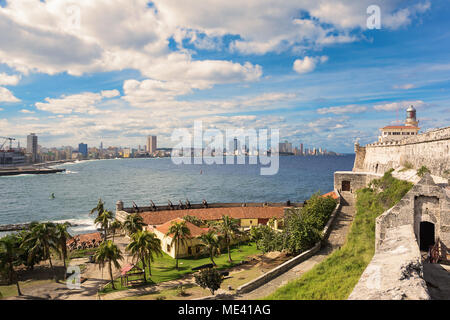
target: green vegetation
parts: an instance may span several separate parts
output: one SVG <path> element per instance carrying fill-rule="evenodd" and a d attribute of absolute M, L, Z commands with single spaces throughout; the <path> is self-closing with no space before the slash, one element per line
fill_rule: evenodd
<path fill-rule="evenodd" d="M 193 273 L 192 268 L 210 263 L 210 257 L 207 255 L 197 258 L 192 257 L 182 258 L 179 259 L 179 269 L 177 270 L 174 265 L 175 259 L 163 252 L 162 256 L 156 257 L 152 265 L 152 275 L 146 274 L 150 278 L 148 282 L 156 284 L 162 282 L 180 279 L 186 275 Z M 261 251 L 257 249 L 254 243 L 243 245 L 230 247 L 230 249 L 235 261 L 231 262 L 228 262 L 228 254 L 222 254 L 215 258 L 216 268 L 220 270 L 226 269 L 234 266 L 243 260 L 245 260 L 250 256 L 261 253 Z M 121 286 L 120 278 L 115 280 L 115 286 L 117 290 L 125 290 L 129 288 Z M 109 284 L 99 293 L 103 294 L 111 292 L 112 288 Z M 138 266 L 142 266 L 139 262 Z M 133 280 L 131 276 L 129 280 Z"/>
<path fill-rule="evenodd" d="M 315 243 L 321 239 L 321 232 L 329 219 L 337 203 L 332 197 L 323 197 L 318 192 L 308 200 L 306 205 L 302 208 L 296 208 L 287 210 L 284 220 L 284 227 L 281 233 L 267 226 L 262 225 L 251 229 L 250 234 L 252 240 L 257 242 L 257 246 L 264 252 L 277 251 L 286 251 L 292 254 L 298 254 L 312 247 Z"/>
<path fill-rule="evenodd" d="M 214 256 L 220 254 L 220 243 L 217 234 L 212 230 L 207 233 L 200 236 L 200 239 L 207 252 L 208 252 L 212 263 L 215 267 L 216 263 L 214 261 Z"/>
<path fill-rule="evenodd" d="M 95 261 L 99 264 L 99 268 L 103 268 L 107 263 L 112 285 L 112 289 L 115 290 L 115 285 L 112 270 L 112 263 L 119 270 L 120 266 L 119 260 L 123 260 L 123 257 L 119 248 L 111 241 L 109 240 L 102 243 L 98 248 L 95 255 Z"/>
<path fill-rule="evenodd" d="M 135 213 L 127 216 L 126 220 L 123 223 L 123 229 L 128 232 L 129 236 L 130 235 L 137 232 L 138 231 L 142 230 L 144 225 L 143 219 L 139 214 Z"/>
<path fill-rule="evenodd" d="M 403 172 L 414 168 L 412 164 L 413 163 L 408 162 L 410 161 L 405 161 L 403 165 L 403 168 L 398 172 Z"/>
<path fill-rule="evenodd" d="M 417 170 L 417 174 L 419 177 L 423 177 L 426 173 L 430 173 L 430 171 L 426 166 L 422 166 Z"/>
<path fill-rule="evenodd" d="M 334 252 L 325 260 L 306 273 L 300 278 L 285 285 L 270 295 L 265 299 L 292 299 L 296 300 L 309 299 L 315 300 L 324 299 L 328 300 L 341 299 L 347 299 L 365 269 L 373 256 L 375 247 L 375 219 L 387 209 L 399 201 L 412 187 L 411 183 L 393 178 L 390 170 L 381 178 L 373 181 L 370 187 L 357 191 L 356 215 L 344 246 Z"/>
<path fill-rule="evenodd" d="M 204 289 L 206 288 L 210 289 L 212 296 L 216 290 L 220 288 L 221 284 L 223 281 L 223 277 L 216 269 L 212 268 L 207 268 L 209 269 L 204 269 L 194 275 L 196 284 L 197 284 Z"/>
<path fill-rule="evenodd" d="M 140 261 L 144 270 L 144 282 L 147 282 L 146 277 L 146 269 L 148 265 L 149 271 L 150 276 L 151 274 L 151 262 L 153 262 L 155 256 L 162 256 L 161 244 L 161 240 L 157 238 L 155 234 L 147 231 L 139 231 L 131 236 L 131 240 L 126 249 L 128 251 L 133 255 L 135 262 Z"/>
<path fill-rule="evenodd" d="M 228 216 L 222 216 L 222 220 L 216 225 L 215 230 L 221 235 L 221 239 L 224 241 L 226 248 L 227 246 L 228 258 L 228 262 L 232 262 L 230 247 L 232 240 L 238 237 L 241 233 L 239 229 L 240 228 L 239 221 Z"/>
<path fill-rule="evenodd" d="M 180 244 L 181 244 L 185 245 L 187 240 L 190 236 L 190 231 L 188 227 L 187 228 L 186 223 L 187 222 L 184 221 L 180 222 L 172 222 L 172 224 L 169 229 L 166 235 L 172 237 L 172 241 L 170 245 L 176 245 L 176 250 L 175 254 L 176 258 L 176 268 L 178 271 L 178 260 L 179 250 Z"/>

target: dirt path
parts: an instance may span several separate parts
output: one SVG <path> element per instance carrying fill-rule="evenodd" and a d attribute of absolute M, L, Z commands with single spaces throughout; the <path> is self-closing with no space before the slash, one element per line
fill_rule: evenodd
<path fill-rule="evenodd" d="M 33 299 L 60 300 L 95 300 L 100 298 L 97 296 L 98 289 L 109 281 L 109 274 L 106 267 L 102 271 L 97 264 L 89 263 L 87 258 L 82 258 L 78 259 L 73 259 L 69 265 L 85 265 L 86 269 L 82 272 L 81 276 L 88 279 L 82 284 L 80 289 L 69 289 L 65 282 L 61 280 L 60 282 L 51 282 L 44 284 L 28 286 L 22 289 L 23 297 L 11 297 L 7 299 L 14 300 L 18 299 L 23 300 Z M 115 242 L 121 250 L 125 260 L 121 261 L 122 266 L 123 265 L 131 261 L 131 257 L 125 254 L 125 247 L 129 241 L 123 237 L 116 237 Z M 115 278 L 119 275 L 120 270 L 113 267 L 113 274 Z M 55 263 L 59 268 L 61 263 L 55 261 Z"/>
<path fill-rule="evenodd" d="M 306 272 L 313 268 L 314 266 L 322 261 L 331 253 L 336 249 L 341 247 L 345 242 L 349 230 L 355 214 L 354 202 L 353 201 L 348 205 L 342 206 L 332 226 L 332 230 L 326 243 L 316 255 L 301 263 L 274 279 L 262 286 L 248 293 L 236 296 L 233 298 L 239 300 L 246 300 L 259 299 L 267 296 L 272 293 L 280 287 L 286 284 L 290 281 L 298 278 Z"/>

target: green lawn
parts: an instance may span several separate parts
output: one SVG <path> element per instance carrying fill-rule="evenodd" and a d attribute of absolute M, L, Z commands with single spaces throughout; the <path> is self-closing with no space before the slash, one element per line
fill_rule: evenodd
<path fill-rule="evenodd" d="M 409 183 L 388 177 L 382 180 L 386 189 L 382 192 L 376 192 L 368 188 L 358 191 L 356 208 L 357 212 L 345 244 L 341 249 L 334 252 L 326 259 L 299 278 L 280 288 L 264 299 L 271 300 L 338 300 L 347 299 L 373 256 L 375 245 L 375 219 L 387 209 L 400 200 L 413 185 Z"/>
<path fill-rule="evenodd" d="M 185 275 L 193 272 L 192 268 L 205 264 L 211 263 L 209 256 L 204 256 L 197 258 L 185 258 L 179 259 L 179 271 L 175 267 L 175 259 L 164 253 L 161 257 L 156 257 L 151 267 L 152 272 L 152 276 L 149 276 L 147 269 L 147 281 L 150 283 L 158 283 L 177 279 L 181 278 Z M 231 255 L 233 260 L 232 264 L 228 262 L 228 255 L 225 249 L 220 256 L 213 258 L 216 264 L 218 269 L 225 269 L 231 267 L 236 264 L 245 259 L 249 256 L 262 253 L 257 249 L 255 243 L 251 243 L 249 244 L 243 244 L 239 246 L 235 246 L 231 248 Z M 128 288 L 121 288 L 120 279 L 116 279 L 115 284 L 117 290 L 123 290 Z M 108 293 L 112 291 L 112 287 L 108 286 L 100 293 Z"/>

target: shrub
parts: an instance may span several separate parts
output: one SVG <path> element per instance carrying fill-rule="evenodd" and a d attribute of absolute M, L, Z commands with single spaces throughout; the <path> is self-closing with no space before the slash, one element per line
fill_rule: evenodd
<path fill-rule="evenodd" d="M 204 269 L 200 271 L 196 274 L 194 275 L 195 279 L 195 281 L 200 287 L 209 289 L 213 295 L 216 290 L 220 288 L 223 278 L 221 274 L 215 269 L 214 268 L 210 268 L 208 269 Z"/>

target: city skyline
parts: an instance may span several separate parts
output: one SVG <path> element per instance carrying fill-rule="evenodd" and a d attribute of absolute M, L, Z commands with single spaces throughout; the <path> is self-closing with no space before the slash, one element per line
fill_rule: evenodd
<path fill-rule="evenodd" d="M 91 5 L 84 1 L 77 2 L 80 23 L 68 24 L 73 20 L 66 10 L 71 1 L 1 1 L 0 6 L 1 23 L 7 23 L 14 42 L 4 35 L 0 36 L 0 89 L 0 135 L 14 137 L 23 143 L 30 132 L 37 133 L 41 146 L 76 145 L 81 142 L 98 146 L 100 141 L 110 145 L 145 146 L 145 136 L 158 136 L 159 145 L 171 147 L 170 136 L 174 129 L 192 127 L 194 120 L 202 120 L 211 128 L 280 128 L 280 141 L 287 140 L 296 145 L 320 146 L 325 149 L 349 154 L 357 137 L 362 145 L 376 141 L 381 127 L 403 121 L 405 109 L 411 104 L 417 108 L 422 130 L 448 125 L 450 59 L 447 54 L 450 44 L 448 32 L 435 32 L 448 29 L 450 10 L 445 1 L 383 1 L 379 4 L 381 12 L 381 29 L 368 29 L 367 24 L 367 8 L 373 1 L 324 1 L 320 2 L 286 1 L 283 6 L 252 1 L 245 7 L 235 0 L 227 4 L 236 14 L 226 10 L 219 3 L 198 5 L 169 0 L 100 3 Z M 204 11 L 205 7 L 218 7 L 210 12 Z M 274 14 L 267 16 L 266 9 Z"/>

